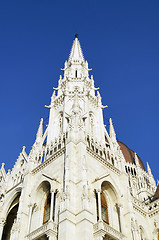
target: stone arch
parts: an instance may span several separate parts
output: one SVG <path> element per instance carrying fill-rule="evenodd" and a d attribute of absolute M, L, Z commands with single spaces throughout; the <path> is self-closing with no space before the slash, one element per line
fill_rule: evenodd
<path fill-rule="evenodd" d="M 10 240 L 14 233 L 14 228 L 16 227 L 16 223 L 17 217 L 19 206 L 19 201 L 21 194 L 21 188 L 14 190 L 14 192 L 15 192 L 11 198 L 10 199 L 5 210 L 6 214 L 5 223 L 3 230 L 2 236 L 2 240 Z"/>
<path fill-rule="evenodd" d="M 147 240 L 145 229 L 140 225 L 139 228 L 139 235 L 141 240 Z"/>
<path fill-rule="evenodd" d="M 119 231 L 121 231 L 121 227 L 119 217 L 120 219 L 119 212 L 119 195 L 117 191 L 113 185 L 108 181 L 103 181 L 101 185 L 101 191 L 102 193 L 105 197 L 107 201 L 108 209 L 108 213 L 109 225 L 113 227 L 115 229 Z"/>
<path fill-rule="evenodd" d="M 3 208 L 3 210 L 2 214 L 4 217 L 4 219 L 7 215 L 9 211 L 11 205 L 15 198 L 19 195 L 21 195 L 22 188 L 21 187 L 14 189 L 14 191 L 9 194 L 11 195 L 7 196 L 7 199 L 5 199 L 6 204 L 5 205 Z"/>
<path fill-rule="evenodd" d="M 32 212 L 30 228 L 30 232 L 31 232 L 41 226 L 42 226 L 43 222 L 44 208 L 45 202 L 49 193 L 50 193 L 51 187 L 51 185 L 49 181 L 42 181 L 37 188 L 33 194 L 32 208 Z"/>

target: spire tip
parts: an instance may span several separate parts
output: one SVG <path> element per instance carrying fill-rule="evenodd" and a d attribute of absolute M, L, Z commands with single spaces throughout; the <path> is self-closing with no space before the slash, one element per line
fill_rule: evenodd
<path fill-rule="evenodd" d="M 75 37 L 76 38 L 78 38 L 78 34 L 76 32 Z"/>

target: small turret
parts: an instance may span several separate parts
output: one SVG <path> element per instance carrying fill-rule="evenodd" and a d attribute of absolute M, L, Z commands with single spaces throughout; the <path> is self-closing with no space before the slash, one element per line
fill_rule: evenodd
<path fill-rule="evenodd" d="M 140 166 L 138 157 L 135 151 L 135 162 L 137 166 Z"/>
<path fill-rule="evenodd" d="M 78 61 L 84 62 L 84 58 L 80 44 L 79 39 L 78 41 L 78 36 L 76 33 L 75 38 L 75 39 L 73 43 L 69 58 L 68 62 L 73 62 L 71 63 Z"/>
<path fill-rule="evenodd" d="M 116 140 L 116 135 L 113 125 L 111 117 L 109 121 L 110 125 L 109 132 L 110 133 L 110 137 L 114 143 Z"/>
<path fill-rule="evenodd" d="M 53 103 L 56 97 L 56 94 L 54 89 L 51 99 L 51 103 Z"/>
<path fill-rule="evenodd" d="M 2 163 L 1 167 L 0 172 L 1 175 L 3 180 L 5 181 L 6 176 L 6 172 L 4 167 L 5 165 L 5 163 Z"/>
<path fill-rule="evenodd" d="M 68 80 L 75 81 L 75 79 L 82 79 L 83 82 L 85 80 L 83 79 L 88 79 L 89 74 L 87 73 L 92 69 L 88 69 L 88 63 L 84 58 L 81 46 L 77 36 L 78 36 L 76 33 L 70 53 L 69 57 L 68 62 L 66 60 L 64 69 L 60 69 L 63 71 L 64 71 L 64 80 Z"/>
<path fill-rule="evenodd" d="M 150 167 L 148 163 L 147 161 L 147 171 L 150 176 L 152 174 L 151 171 Z"/>
<path fill-rule="evenodd" d="M 41 139 L 43 135 L 43 118 L 41 118 L 38 130 L 36 136 L 36 142 L 39 142 Z"/>

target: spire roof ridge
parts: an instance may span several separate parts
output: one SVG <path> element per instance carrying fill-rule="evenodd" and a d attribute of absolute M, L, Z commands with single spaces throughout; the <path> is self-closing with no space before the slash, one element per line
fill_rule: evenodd
<path fill-rule="evenodd" d="M 76 34 L 75 39 L 73 42 L 69 57 L 68 61 L 79 60 L 84 61 L 84 58 L 81 46 L 79 41 L 77 37 L 77 36 Z"/>

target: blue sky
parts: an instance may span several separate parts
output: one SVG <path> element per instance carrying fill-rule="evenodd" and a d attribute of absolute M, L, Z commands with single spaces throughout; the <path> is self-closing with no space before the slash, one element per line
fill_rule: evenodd
<path fill-rule="evenodd" d="M 53 87 L 57 87 L 57 82 L 65 61 L 69 55 L 75 33 L 79 33 L 79 38 L 85 58 L 88 62 L 94 76 L 96 87 L 100 87 L 103 104 L 109 106 L 104 112 L 105 124 L 112 117 L 118 139 L 126 144 L 132 149 L 138 153 L 144 164 L 148 161 L 156 180 L 159 176 L 159 158 L 158 154 L 159 144 L 158 136 L 159 132 L 159 38 L 159 1 L 136 0 L 82 1 L 71 1 L 31 0 L 16 1 L 1 0 L 0 5 L 0 106 L 1 111 L 0 124 L 0 145 L 1 151 L 0 162 L 6 162 L 6 169 L 12 168 L 24 144 L 27 148 L 26 150 L 28 154 L 34 141 L 41 116 L 45 119 L 46 125 L 49 112 L 43 105 L 49 105 Z"/>

